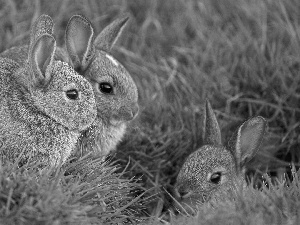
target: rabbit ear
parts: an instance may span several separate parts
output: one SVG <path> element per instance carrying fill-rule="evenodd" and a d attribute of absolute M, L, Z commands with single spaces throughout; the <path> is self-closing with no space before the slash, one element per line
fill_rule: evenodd
<path fill-rule="evenodd" d="M 114 21 L 103 29 L 102 32 L 100 32 L 96 38 L 94 43 L 96 48 L 107 52 L 110 52 L 111 49 L 121 34 L 129 18 L 130 17 L 125 17 L 121 19 L 118 19 Z"/>
<path fill-rule="evenodd" d="M 205 123 L 204 128 L 205 126 L 204 137 L 204 144 L 209 145 L 222 145 L 221 140 L 221 134 L 219 126 L 215 115 L 208 99 L 206 99 L 205 112 L 205 117 L 204 119 Z"/>
<path fill-rule="evenodd" d="M 49 81 L 51 77 L 51 72 L 46 72 L 47 67 L 53 63 L 53 58 L 55 53 L 56 43 L 54 37 L 48 34 L 43 34 L 37 39 L 32 48 L 30 52 L 29 59 L 29 64 L 31 68 L 31 80 L 32 86 L 37 86 L 41 84 L 46 85 Z"/>
<path fill-rule="evenodd" d="M 229 146 L 230 150 L 236 158 L 238 165 L 242 168 L 244 164 L 252 158 L 257 152 L 263 139 L 264 133 L 266 129 L 266 122 L 264 118 L 259 116 L 250 119 L 243 123 L 234 134 L 231 138 L 229 142 Z"/>
<path fill-rule="evenodd" d="M 79 69 L 83 71 L 86 69 L 94 55 L 93 40 L 94 34 L 94 30 L 91 23 L 88 19 L 81 15 L 75 15 L 70 18 L 67 26 L 65 35 L 66 39 L 66 47 L 75 69 Z"/>
<path fill-rule="evenodd" d="M 43 34 L 48 34 L 52 35 L 53 33 L 53 29 L 54 25 L 53 21 L 51 17 L 45 14 L 43 14 L 37 19 L 31 28 L 30 37 L 30 49 L 37 39 L 37 38 Z"/>

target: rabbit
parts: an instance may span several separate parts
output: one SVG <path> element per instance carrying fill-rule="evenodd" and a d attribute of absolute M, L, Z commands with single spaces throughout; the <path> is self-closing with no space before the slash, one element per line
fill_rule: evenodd
<path fill-rule="evenodd" d="M 70 18 L 66 28 L 65 41 L 65 49 L 61 49 L 61 55 L 68 55 L 69 59 L 68 63 L 73 66 L 76 71 L 87 79 L 92 85 L 96 99 L 97 111 L 97 117 L 93 124 L 87 130 L 83 132 L 79 140 L 77 152 L 74 152 L 74 155 L 84 155 L 84 149 L 87 149 L 98 152 L 104 156 L 116 148 L 117 144 L 124 136 L 127 124 L 137 116 L 139 110 L 138 101 L 138 93 L 136 85 L 131 76 L 121 63 L 116 60 L 109 52 L 116 42 L 128 20 L 128 17 L 116 20 L 106 27 L 95 37 L 93 27 L 90 21 L 82 15 L 75 15 Z"/>
<path fill-rule="evenodd" d="M 221 142 L 221 132 L 215 115 L 208 100 L 206 100 L 205 109 L 205 117 L 204 146 L 189 155 L 180 170 L 176 181 L 174 193 L 177 200 L 188 212 L 191 209 L 195 210 L 197 205 L 200 205 L 212 199 L 217 200 L 224 196 L 229 189 L 232 189 L 235 184 L 246 185 L 245 176 L 245 163 L 251 159 L 258 151 L 264 135 L 266 127 L 266 122 L 264 118 L 260 116 L 249 119 L 240 126 L 231 138 L 227 146 L 223 146 Z"/>
<path fill-rule="evenodd" d="M 56 48 L 55 59 L 66 62 L 90 82 L 93 88 L 96 100 L 97 110 L 97 117 L 93 124 L 86 130 L 81 132 L 74 156 L 80 156 L 85 154 L 89 150 L 100 153 L 103 157 L 116 148 L 117 145 L 123 137 L 128 123 L 136 117 L 139 111 L 138 100 L 138 94 L 136 85 L 128 72 L 121 63 L 120 63 L 112 56 L 108 54 L 121 34 L 129 18 L 125 17 L 114 21 L 94 38 L 94 29 L 90 21 L 82 15 L 75 15 L 70 18 L 65 33 L 65 40 L 66 44 L 65 48 Z M 21 46 L 6 51 L 0 54 L 1 57 L 13 58 L 17 63 L 22 64 L 22 59 L 15 60 L 21 52 L 26 51 L 27 46 Z M 31 40 L 35 36 L 34 32 L 31 33 Z"/>
<path fill-rule="evenodd" d="M 53 36 L 47 33 L 41 32 L 33 43 L 29 44 L 28 58 L 25 64 L 20 67 L 17 62 L 7 58 L 0 58 L 0 127 L 0 156 L 2 163 L 11 162 L 17 162 L 22 165 L 28 162 L 33 162 L 37 161 L 44 165 L 56 166 L 66 161 L 75 146 L 81 131 L 86 129 L 92 124 L 96 117 L 97 113 L 95 99 L 92 87 L 88 81 L 73 70 L 67 63 L 54 60 L 54 56 L 56 47 L 56 42 Z"/>
<path fill-rule="evenodd" d="M 51 17 L 45 14 L 42 14 L 41 16 L 37 18 L 37 19 L 32 26 L 30 32 L 30 45 L 34 44 L 35 40 L 42 34 L 48 34 L 53 35 L 53 29 L 54 25 L 53 21 Z M 28 51 L 31 47 L 28 45 L 22 45 L 20 46 L 15 46 L 8 49 L 0 54 L 0 57 L 9 59 L 14 61 L 19 64 L 19 67 L 25 64 L 27 60 L 28 56 Z"/>

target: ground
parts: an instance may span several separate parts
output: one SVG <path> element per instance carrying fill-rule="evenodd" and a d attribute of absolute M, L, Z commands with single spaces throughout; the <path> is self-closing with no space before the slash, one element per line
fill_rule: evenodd
<path fill-rule="evenodd" d="M 33 171 L 25 173 L 18 169 L 4 168 L 1 173 L 0 200 L 0 215 L 12 224 L 22 218 L 23 224 L 36 223 L 42 221 L 46 224 L 67 224 L 110 223 L 128 219 L 136 222 L 150 217 L 158 219 L 161 215 L 165 215 L 172 204 L 168 193 L 172 188 L 181 165 L 189 154 L 202 145 L 202 114 L 205 98 L 209 99 L 214 109 L 222 131 L 222 137 L 224 144 L 239 124 L 251 117 L 259 115 L 265 117 L 268 123 L 267 133 L 258 155 L 248 164 L 248 174 L 260 175 L 266 172 L 281 179 L 282 173 L 275 172 L 289 170 L 289 164 L 282 161 L 293 161 L 297 167 L 299 161 L 300 135 L 300 78 L 299 74 L 300 62 L 300 4 L 297 0 L 283 1 L 253 0 L 162 0 L 137 0 L 121 1 L 115 0 L 61 1 L 57 0 L 49 1 L 1 0 L 0 5 L 0 52 L 15 45 L 24 43 L 28 40 L 30 25 L 42 12 L 54 18 L 56 39 L 59 45 L 63 45 L 65 27 L 69 18 L 75 14 L 83 14 L 92 21 L 94 28 L 98 32 L 115 19 L 126 15 L 130 16 L 130 20 L 112 53 L 129 71 L 137 85 L 139 90 L 140 113 L 137 119 L 131 123 L 126 135 L 111 159 L 117 167 L 107 167 L 98 162 L 93 174 L 102 173 L 96 180 L 83 179 L 88 172 L 72 165 L 70 175 L 75 177 L 69 179 L 65 169 L 57 173 L 46 172 L 48 179 L 36 179 L 40 172 Z M 108 187 L 116 186 L 114 182 L 121 182 L 120 191 L 105 199 L 105 184 L 98 192 L 94 190 L 85 201 L 83 197 L 89 194 L 89 185 L 95 188 L 105 179 L 111 179 L 113 185 L 107 182 Z M 282 203 L 277 199 L 283 198 L 289 210 L 298 204 L 298 200 L 289 201 L 290 193 L 287 186 L 276 184 L 274 190 L 282 190 L 282 195 L 272 192 L 277 206 Z M 257 217 L 257 224 L 263 224 L 263 215 L 245 209 L 238 214 L 219 213 L 222 222 L 230 214 L 238 225 L 237 217 L 250 212 L 249 218 Z M 239 204 L 245 203 L 248 209 L 264 202 L 249 202 L 249 197 L 242 198 L 227 209 L 243 209 Z M 22 204 L 10 196 L 20 199 L 21 193 L 27 193 Z M 206 224 L 212 223 L 200 213 L 199 220 Z M 109 208 L 103 206 L 113 202 L 119 205 Z M 22 188 L 16 189 L 25 180 L 30 182 Z M 286 218 L 299 218 L 290 215 L 285 213 Z M 94 195 L 99 192 L 103 193 L 95 199 Z M 128 196 L 123 201 L 119 195 Z M 35 203 L 27 196 L 34 196 Z M 47 195 L 52 201 L 42 197 Z M 272 211 L 271 215 L 276 215 L 277 211 Z M 40 217 L 30 216 L 39 213 Z M 268 220 L 265 224 L 276 222 Z M 56 214 L 57 221 L 51 216 Z M 198 223 L 190 219 L 191 224 Z"/>

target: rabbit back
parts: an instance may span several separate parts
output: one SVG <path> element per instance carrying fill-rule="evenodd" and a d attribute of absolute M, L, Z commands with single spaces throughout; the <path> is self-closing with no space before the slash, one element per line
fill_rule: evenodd
<path fill-rule="evenodd" d="M 52 35 L 53 33 L 53 29 L 54 25 L 53 21 L 51 17 L 45 14 L 42 14 L 42 15 L 38 17 L 32 25 L 30 31 L 30 39 L 29 46 L 27 43 L 26 45 L 14 46 L 8 49 L 1 53 L 0 52 L 0 57 L 5 58 L 11 59 L 17 63 L 21 66 L 25 64 L 28 58 L 28 52 L 37 39 L 37 38 L 43 34 L 48 34 Z"/>
<path fill-rule="evenodd" d="M 10 48 L 6 50 L 0 54 L 0 57 L 10 59 L 14 61 L 20 65 L 24 65 L 26 63 L 28 55 L 28 45 L 23 45 L 21 46 L 15 46 Z"/>

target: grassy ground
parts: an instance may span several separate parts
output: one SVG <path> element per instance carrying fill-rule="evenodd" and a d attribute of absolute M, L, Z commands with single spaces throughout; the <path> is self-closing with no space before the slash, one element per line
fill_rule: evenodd
<path fill-rule="evenodd" d="M 269 126 L 265 141 L 259 154 L 249 165 L 249 172 L 266 171 L 275 171 L 285 165 L 271 157 L 277 154 L 282 159 L 299 163 L 300 135 L 300 78 L 299 74 L 300 62 L 300 3 L 296 0 L 285 1 L 251 0 L 162 0 L 126 0 L 46 1 L 13 0 L 7 1 L 1 0 L 0 5 L 0 51 L 24 42 L 28 39 L 30 25 L 42 12 L 52 16 L 55 22 L 55 31 L 58 44 L 63 44 L 64 30 L 68 19 L 74 14 L 80 13 L 89 18 L 98 32 L 115 19 L 125 14 L 130 15 L 131 19 L 113 54 L 128 70 L 138 85 L 141 109 L 139 117 L 132 123 L 124 140 L 119 146 L 112 160 L 117 160 L 119 173 L 113 167 L 96 166 L 95 173 L 101 171 L 100 167 L 112 172 L 110 178 L 113 182 L 120 181 L 128 197 L 123 200 L 116 196 L 118 207 L 113 207 L 110 212 L 96 208 L 112 201 L 101 197 L 96 201 L 93 194 L 88 201 L 72 200 L 78 193 L 76 187 L 87 181 L 65 182 L 64 169 L 54 176 L 49 172 L 45 179 L 29 184 L 17 193 L 30 191 L 40 199 L 41 193 L 47 192 L 50 196 L 58 191 L 56 203 L 49 208 L 55 211 L 47 211 L 48 200 L 40 200 L 45 208 L 39 208 L 40 218 L 58 224 L 79 223 L 86 224 L 95 222 L 108 224 L 116 218 L 110 215 L 106 221 L 100 219 L 113 213 L 119 219 L 152 217 L 156 218 L 165 213 L 172 203 L 166 191 L 172 190 L 178 171 L 186 156 L 202 144 L 202 108 L 205 98 L 209 98 L 215 110 L 222 132 L 224 143 L 237 126 L 249 117 L 260 115 L 266 118 Z M 33 181 L 38 172 L 12 171 L 4 168 L 1 174 L 1 182 L 6 180 L 6 176 L 14 177 L 12 184 L 16 185 L 25 180 Z M 6 188 L 1 184 L 0 213 L 11 219 L 21 214 L 10 214 L 11 203 L 7 202 L 8 196 L 16 189 Z M 36 205 L 32 206 L 29 198 L 25 198 L 26 207 L 22 208 L 19 204 L 13 204 L 25 215 L 34 215 L 37 211 Z M 250 197 L 245 197 L 240 203 L 253 207 L 249 201 Z M 214 218 L 217 214 L 223 222 L 227 213 L 209 214 Z M 277 197 L 276 192 L 270 192 L 276 199 L 292 197 L 288 194 Z M 91 183 L 98 187 L 105 174 Z M 245 213 L 252 213 L 262 219 L 262 215 L 245 210 L 240 212 L 239 217 Z M 204 224 L 217 224 L 210 220 L 200 216 Z M 24 225 L 35 217 L 24 217 Z M 61 219 L 56 221 L 46 215 L 54 215 Z M 237 205 L 233 205 L 229 210 L 242 209 Z M 59 207 L 61 200 L 67 204 L 65 208 Z M 124 180 L 132 178 L 139 179 L 135 182 Z M 93 204 L 99 205 L 93 210 L 89 211 Z M 44 189 L 53 183 L 53 189 Z M 190 218 L 191 224 L 199 223 Z M 79 177 L 85 176 L 86 172 L 81 172 Z M 84 186 L 84 190 L 89 193 L 89 188 Z M 221 212 L 215 209 L 207 212 Z M 144 193 L 138 200 L 134 198 Z M 131 205 L 130 199 L 135 199 Z M 73 191 L 69 191 L 68 184 Z"/>
<path fill-rule="evenodd" d="M 174 225 L 178 224 L 195 225 L 201 224 L 228 225 L 236 224 L 259 225 L 264 225 L 268 224 L 272 225 L 295 224 L 299 224 L 300 220 L 299 175 L 295 173 L 293 176 L 294 180 L 292 183 L 277 182 L 275 186 L 271 184 L 267 189 L 265 185 L 259 190 L 252 188 L 251 186 L 246 188 L 242 191 L 237 191 L 235 190 L 227 196 L 220 202 L 208 204 L 199 207 L 199 210 L 196 216 L 192 217 L 182 216 L 172 216 L 170 224 Z"/>

